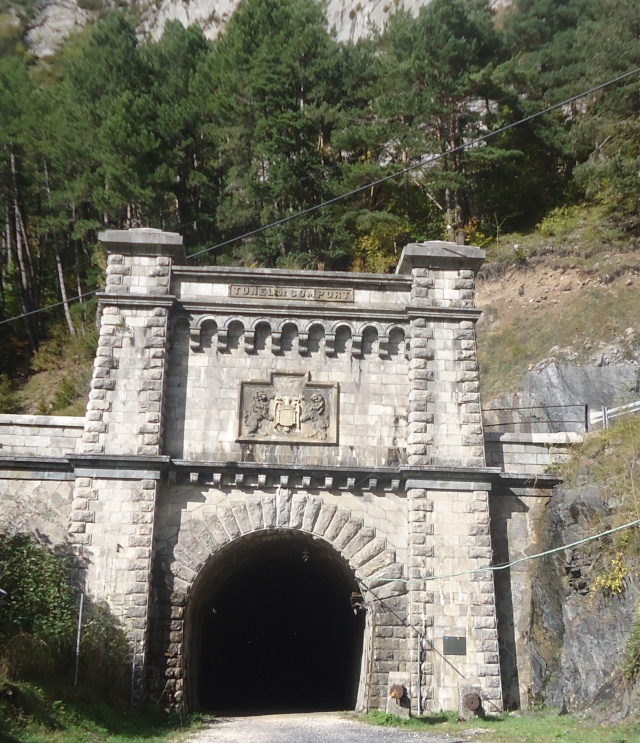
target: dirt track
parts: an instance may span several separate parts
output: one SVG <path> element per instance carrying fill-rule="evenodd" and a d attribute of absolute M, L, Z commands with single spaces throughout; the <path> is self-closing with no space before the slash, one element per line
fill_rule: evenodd
<path fill-rule="evenodd" d="M 212 720 L 209 729 L 200 731 L 187 739 L 188 743 L 466 743 L 475 739 L 488 743 L 487 735 L 456 737 L 446 734 L 437 735 L 420 732 L 409 732 L 404 730 L 371 726 L 348 718 L 336 713 L 315 713 L 311 714 L 289 714 L 246 717 L 223 717 Z"/>

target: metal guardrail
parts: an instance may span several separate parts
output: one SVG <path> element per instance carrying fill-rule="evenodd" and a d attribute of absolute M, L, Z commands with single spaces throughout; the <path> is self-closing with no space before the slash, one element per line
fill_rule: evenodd
<path fill-rule="evenodd" d="M 635 413 L 640 413 L 640 399 L 625 405 L 611 408 L 604 406 L 599 410 L 589 410 L 589 427 L 593 428 L 600 425 L 605 429 L 609 427 L 611 421 L 616 418 Z"/>

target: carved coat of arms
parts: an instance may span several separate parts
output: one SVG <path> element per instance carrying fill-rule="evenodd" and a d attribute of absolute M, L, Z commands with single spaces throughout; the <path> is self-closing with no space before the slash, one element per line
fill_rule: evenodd
<path fill-rule="evenodd" d="M 280 374 L 273 373 L 270 382 L 246 382 L 241 384 L 240 396 L 239 439 L 249 441 L 275 441 L 321 443 L 337 443 L 337 384 L 311 383 L 310 375 Z"/>

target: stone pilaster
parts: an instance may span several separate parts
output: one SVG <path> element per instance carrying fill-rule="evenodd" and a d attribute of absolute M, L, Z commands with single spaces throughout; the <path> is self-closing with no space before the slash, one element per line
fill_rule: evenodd
<path fill-rule="evenodd" d="M 481 569 L 491 565 L 492 557 L 488 504 L 489 490 L 480 490 L 481 482 L 425 479 L 409 482 L 410 534 L 410 623 L 423 637 L 419 684 L 418 679 L 418 645 L 414 638 L 409 649 L 412 662 L 412 695 L 414 699 L 420 685 L 422 710 L 458 710 L 465 693 L 472 691 L 480 693 L 486 711 L 492 714 L 502 710 L 502 700 L 493 573 Z M 465 644 L 465 652 L 461 655 L 448 655 L 445 641 L 447 637 L 462 638 Z"/>
<path fill-rule="evenodd" d="M 408 309 L 411 325 L 409 374 L 411 385 L 409 408 L 407 451 L 409 465 L 425 465 L 476 467 L 485 465 L 479 398 L 479 380 L 474 326 L 480 313 L 474 307 L 474 277 L 484 257 L 484 251 L 474 248 L 438 242 L 431 242 L 406 246 L 398 267 L 398 273 L 410 274 L 412 278 L 411 302 Z"/>
<path fill-rule="evenodd" d="M 142 691 L 145 670 L 154 523 L 159 482 L 166 459 L 161 455 L 164 398 L 168 345 L 168 315 L 174 299 L 170 294 L 172 261 L 181 253 L 181 237 L 174 233 L 165 233 L 158 230 L 135 230 L 102 232 L 100 239 L 107 253 L 107 291 L 100 295 L 100 331 L 84 431 L 78 454 L 72 456 L 76 478 L 69 531 L 80 562 L 85 591 L 92 602 L 106 601 L 114 618 L 120 622 L 135 646 L 137 662 L 134 686 Z"/>
<path fill-rule="evenodd" d="M 411 275 L 409 380 L 410 384 L 406 457 L 411 468 L 424 468 L 425 476 L 408 484 L 409 554 L 409 619 L 413 629 L 410 647 L 412 709 L 458 709 L 464 691 L 471 688 L 479 691 L 491 711 L 501 709 L 501 700 L 494 593 L 492 574 L 473 572 L 491 563 L 487 492 L 480 482 L 469 482 L 471 469 L 485 470 L 485 464 L 475 337 L 474 278 L 485 254 L 479 249 L 438 242 L 406 246 L 397 272 Z M 464 638 L 467 653 L 463 656 L 445 656 L 444 637 Z M 422 650 L 416 638 L 422 637 Z"/>
<path fill-rule="evenodd" d="M 426 318 L 416 318 L 411 321 L 411 329 L 409 365 L 409 376 L 411 387 L 409 398 L 407 441 L 407 457 L 409 465 L 425 465 L 431 463 L 431 448 L 433 444 L 434 434 L 433 428 L 434 418 L 432 407 L 435 396 L 433 361 L 434 357 L 433 340 L 433 329 L 427 326 Z"/>
<path fill-rule="evenodd" d="M 425 488 L 413 488 L 408 490 L 409 526 L 409 542 L 408 570 L 410 579 L 408 595 L 409 622 L 410 628 L 409 651 L 411 674 L 411 691 L 412 707 L 415 712 L 426 709 L 434 697 L 433 678 L 433 665 L 430 658 L 424 651 L 425 638 L 430 636 L 434 620 L 434 600 L 433 587 L 429 580 L 433 575 L 433 525 L 432 521 L 434 504 Z"/>

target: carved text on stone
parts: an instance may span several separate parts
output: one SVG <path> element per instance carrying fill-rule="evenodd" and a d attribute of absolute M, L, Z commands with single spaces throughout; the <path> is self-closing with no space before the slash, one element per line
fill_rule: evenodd
<path fill-rule="evenodd" d="M 333 288 L 276 286 L 277 285 L 238 285 L 234 284 L 229 286 L 229 296 L 234 298 L 257 299 L 274 299 L 331 302 L 354 302 L 354 290 L 350 288 L 343 289 Z"/>

